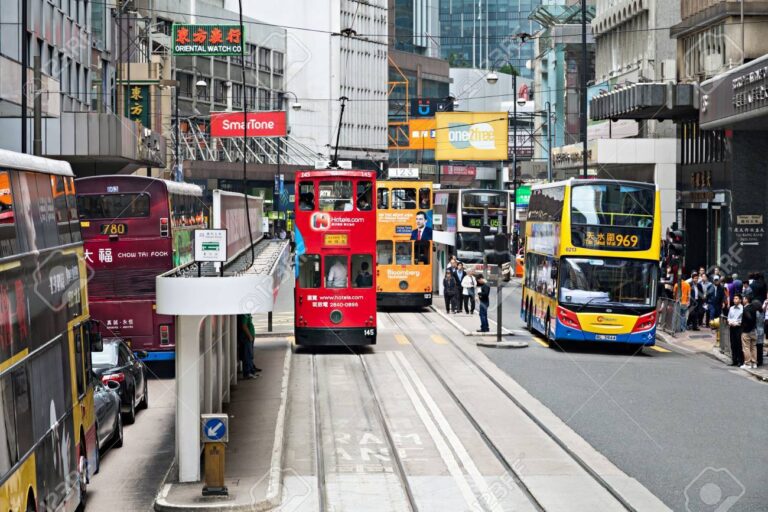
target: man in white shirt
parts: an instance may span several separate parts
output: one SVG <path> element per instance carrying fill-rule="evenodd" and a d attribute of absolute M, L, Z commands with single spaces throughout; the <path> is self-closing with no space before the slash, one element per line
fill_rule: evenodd
<path fill-rule="evenodd" d="M 339 258 L 331 267 L 328 273 L 326 286 L 329 288 L 343 288 L 347 287 L 347 281 L 348 275 L 346 265 Z"/>

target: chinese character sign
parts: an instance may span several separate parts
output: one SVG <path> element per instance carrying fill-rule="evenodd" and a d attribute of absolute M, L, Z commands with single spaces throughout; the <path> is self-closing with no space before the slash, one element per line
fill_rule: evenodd
<path fill-rule="evenodd" d="M 132 85 L 124 87 L 125 105 L 125 116 L 134 121 L 139 121 L 144 127 L 150 127 L 150 90 L 148 85 Z"/>
<path fill-rule="evenodd" d="M 231 56 L 241 55 L 243 50 L 244 34 L 243 28 L 239 25 L 219 25 L 173 24 L 173 55 L 208 55 Z"/>

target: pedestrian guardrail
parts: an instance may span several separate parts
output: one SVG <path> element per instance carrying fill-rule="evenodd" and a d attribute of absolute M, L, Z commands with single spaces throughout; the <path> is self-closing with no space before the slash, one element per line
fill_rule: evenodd
<path fill-rule="evenodd" d="M 728 320 L 727 316 L 723 315 L 720 317 L 719 328 L 719 347 L 721 352 L 730 358 L 732 357 L 730 341 L 730 329 L 728 324 Z"/>
<path fill-rule="evenodd" d="M 675 300 L 667 298 L 660 298 L 657 304 L 658 320 L 658 327 L 664 332 L 673 335 L 681 331 L 681 312 L 679 302 Z"/>

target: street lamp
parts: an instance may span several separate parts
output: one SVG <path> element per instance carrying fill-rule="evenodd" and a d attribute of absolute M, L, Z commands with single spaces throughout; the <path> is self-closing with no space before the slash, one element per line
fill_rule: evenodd
<path fill-rule="evenodd" d="M 280 217 L 281 209 L 281 195 L 280 180 L 282 140 L 278 137 L 277 144 L 277 152 L 276 156 L 277 160 L 276 177 L 276 181 L 278 185 L 277 190 L 277 196 L 275 201 L 277 217 L 277 227 L 281 227 L 281 221 Z M 282 95 L 292 95 L 295 101 L 291 107 L 292 110 L 297 112 L 301 110 L 302 106 L 297 97 L 296 94 L 290 91 L 284 91 Z M 286 137 L 290 130 L 288 110 L 286 109 Z M 290 104 L 290 98 L 287 98 L 285 102 L 286 107 Z M 287 212 L 286 214 L 286 225 L 287 223 Z M 278 233 L 276 228 L 275 233 L 276 235 Z"/>

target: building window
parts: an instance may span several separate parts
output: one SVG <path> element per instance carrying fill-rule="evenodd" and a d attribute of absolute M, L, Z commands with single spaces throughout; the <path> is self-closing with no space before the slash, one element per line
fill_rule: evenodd
<path fill-rule="evenodd" d="M 219 80 L 215 80 L 214 97 L 214 101 L 218 103 L 225 103 L 227 98 L 227 86 L 225 81 Z"/>
<path fill-rule="evenodd" d="M 242 84 L 233 83 L 232 88 L 232 99 L 233 105 L 238 107 L 242 106 L 242 100 L 243 88 Z"/>
<path fill-rule="evenodd" d="M 269 91 L 265 89 L 258 89 L 258 110 L 269 110 Z"/>
<path fill-rule="evenodd" d="M 270 71 L 271 67 L 271 53 L 270 49 L 261 47 L 258 49 L 259 61 L 259 70 L 264 71 Z"/>
<path fill-rule="evenodd" d="M 283 75 L 284 71 L 284 54 L 277 52 L 273 52 L 273 62 L 274 74 Z"/>
<path fill-rule="evenodd" d="M 192 97 L 192 75 L 185 73 L 177 72 L 177 79 L 180 83 L 180 96 L 188 97 Z"/>

